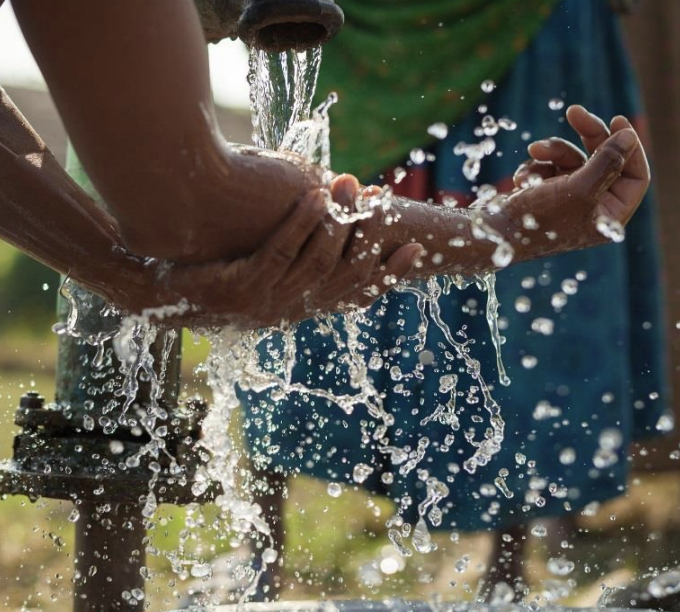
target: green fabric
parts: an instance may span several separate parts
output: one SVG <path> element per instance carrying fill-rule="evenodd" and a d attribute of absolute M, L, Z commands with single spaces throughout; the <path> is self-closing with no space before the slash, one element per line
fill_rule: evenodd
<path fill-rule="evenodd" d="M 451 124 L 481 101 L 483 94 L 479 85 L 485 80 L 499 81 L 509 69 L 517 55 L 523 51 L 559 0 L 340 0 L 339 4 L 345 13 L 345 27 L 334 40 L 326 44 L 317 90 L 319 101 L 333 91 L 339 93 L 339 103 L 331 109 L 332 164 L 335 171 L 352 172 L 365 180 L 400 160 L 413 148 L 424 145 L 431 137 L 427 133 L 428 125 L 441 121 Z"/>

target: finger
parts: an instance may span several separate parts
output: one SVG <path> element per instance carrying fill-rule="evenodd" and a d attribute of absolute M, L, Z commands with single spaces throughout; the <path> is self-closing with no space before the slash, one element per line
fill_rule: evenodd
<path fill-rule="evenodd" d="M 343 174 L 336 177 L 331 183 L 331 194 L 333 201 L 339 205 L 344 212 L 348 213 L 354 211 L 354 204 L 359 192 L 360 186 L 358 181 L 354 176 L 347 174 Z"/>
<path fill-rule="evenodd" d="M 573 144 L 565 140 L 557 138 L 544 139 L 530 144 L 528 148 L 528 152 L 533 159 L 540 162 L 548 162 L 561 169 L 572 171 L 582 166 L 587 161 L 587 156 L 577 147 Z"/>
<path fill-rule="evenodd" d="M 308 192 L 281 225 L 262 247 L 251 256 L 248 261 L 251 279 L 266 277 L 268 283 L 272 284 L 278 282 L 295 260 L 300 251 L 317 227 L 326 211 L 326 203 L 323 191 L 319 189 Z"/>
<path fill-rule="evenodd" d="M 358 299 L 358 305 L 362 307 L 368 307 L 379 297 L 392 289 L 400 281 L 406 278 L 414 271 L 426 252 L 422 244 L 418 243 L 412 243 L 401 247 L 395 251 L 372 277 L 370 285 Z"/>
<path fill-rule="evenodd" d="M 322 282 L 325 278 L 332 274 L 341 259 L 352 228 L 352 224 L 339 224 L 328 215 L 326 219 L 318 225 L 312 236 L 288 271 L 281 279 L 279 283 L 283 292 L 292 290 L 297 293 L 303 292 Z"/>
<path fill-rule="evenodd" d="M 569 107 L 566 114 L 568 122 L 579 135 L 584 146 L 589 155 L 592 155 L 596 150 L 610 135 L 609 130 L 604 122 L 600 118 L 586 110 L 583 106 L 578 105 L 574 105 Z"/>
<path fill-rule="evenodd" d="M 640 144 L 635 150 L 626 164 L 622 173 L 623 176 L 635 179 L 649 180 L 650 176 L 650 171 L 648 161 L 643 147 Z M 626 117 L 619 115 L 612 119 L 611 124 L 612 133 L 627 129 L 633 129 L 633 127 Z"/>
<path fill-rule="evenodd" d="M 621 175 L 625 165 L 639 145 L 639 141 L 635 132 L 629 128 L 618 132 L 606 140 L 584 166 L 569 177 L 569 181 L 571 190 L 598 199 L 606 192 Z M 642 190 L 646 189 L 646 185 L 641 185 Z"/>
<path fill-rule="evenodd" d="M 371 283 L 371 277 L 375 270 L 380 264 L 380 258 L 382 240 L 381 236 L 384 220 L 384 210 L 378 207 L 374 209 L 371 217 L 360 221 L 353 226 L 353 234 L 345 250 L 342 261 L 331 278 L 316 297 L 320 304 L 335 304 L 340 301 L 355 303 L 354 299 Z"/>

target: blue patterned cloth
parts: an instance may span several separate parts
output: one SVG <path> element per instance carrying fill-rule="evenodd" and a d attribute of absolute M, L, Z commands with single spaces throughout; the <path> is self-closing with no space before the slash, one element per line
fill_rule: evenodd
<path fill-rule="evenodd" d="M 625 450 L 632 439 L 656 434 L 655 424 L 668 404 L 655 204 L 648 196 L 628 227 L 626 242 L 513 266 L 498 274 L 497 289 L 505 326 L 503 356 L 512 384 L 506 388 L 498 384 L 494 352 L 484 314 L 486 295 L 474 287 L 445 296 L 440 301 L 443 319 L 455 330 L 467 325 L 467 334 L 477 342 L 470 348 L 502 409 L 507 435 L 499 455 L 472 476 L 459 468 L 472 451 L 462 432 L 476 426 L 478 440 L 489 420 L 480 404 L 468 404 L 463 396 L 457 399 L 462 429 L 456 432 L 435 422 L 422 427 L 419 422 L 449 397 L 439 394 L 439 377 L 448 371 L 456 373 L 460 363 L 446 359 L 443 335 L 430 324 L 426 348 L 433 353 L 434 363 L 422 366 L 423 378 L 400 381 L 409 395 L 395 392 L 387 369 L 395 364 L 408 373 L 420 362 L 411 339 L 420 321 L 413 296 L 395 293 L 373 309 L 373 325 L 365 338 L 367 356 L 399 345 L 402 352 L 385 360 L 385 368 L 370 372 L 396 422 L 389 432 L 393 445 L 416 447 L 418 438 L 426 434 L 432 442 L 419 468 L 449 484 L 452 493 L 444 503 L 443 528 L 474 530 L 518 523 L 541 515 L 558 515 L 623 493 L 628 469 Z M 496 117 L 509 116 L 518 123 L 519 129 L 496 136 L 501 156 L 485 159 L 477 184 L 506 185 L 515 168 L 526 158 L 527 132 L 532 140 L 553 136 L 575 140 L 561 113 L 548 107 L 550 98 L 581 104 L 606 120 L 617 114 L 640 118 L 637 90 L 622 45 L 619 25 L 604 0 L 564 0 L 508 75 L 487 98 L 488 113 Z M 352 467 L 360 461 L 376 468 L 362 486 L 399 500 L 408 495 L 415 501 L 405 513 L 410 520 L 426 489 L 417 469 L 387 485 L 379 477 L 391 464 L 372 444 L 362 444 L 362 423 L 371 420 L 362 408 L 350 416 L 323 401 L 294 396 L 277 404 L 266 394 L 243 393 L 249 444 L 288 472 L 352 482 Z M 299 328 L 296 380 L 342 392 L 352 392 L 345 369 L 335 359 L 334 348 L 310 321 Z M 431 150 L 437 159 L 413 170 L 425 174 L 430 197 L 470 192 L 470 185 L 461 175 L 462 159 L 451 152 L 457 141 L 474 142 L 473 130 L 483 116 L 475 112 L 450 130 L 447 138 Z M 585 276 L 559 313 L 551 304 L 552 296 L 560 291 L 563 280 Z M 514 495 L 510 500 L 490 486 L 503 468 L 509 470 L 505 481 Z M 532 330 L 532 322 L 541 317 L 554 321 L 553 335 L 546 336 Z M 559 409 L 551 417 L 536 420 L 533 415 L 539 401 Z M 531 301 L 529 312 L 518 312 L 514 303 L 521 296 Z M 521 359 L 534 356 L 536 367 L 526 368 Z M 456 440 L 445 445 L 445 437 L 453 432 Z M 274 455 L 267 455 L 266 447 L 279 447 Z"/>

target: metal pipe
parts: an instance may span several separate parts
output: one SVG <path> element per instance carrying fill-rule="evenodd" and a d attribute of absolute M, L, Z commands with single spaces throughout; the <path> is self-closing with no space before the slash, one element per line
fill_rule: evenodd
<path fill-rule="evenodd" d="M 325 43 L 338 33 L 344 22 L 344 15 L 340 8 L 331 0 L 252 0 L 243 12 L 238 24 L 238 35 L 247 44 L 266 51 L 276 52 L 291 50 L 301 51 Z"/>
<path fill-rule="evenodd" d="M 142 612 L 144 608 L 144 580 L 141 570 L 145 562 L 145 528 L 139 505 L 125 504 L 99 504 L 85 501 L 79 505 L 80 516 L 76 522 L 74 600 L 74 612 L 115 612 L 119 611 Z"/>
<path fill-rule="evenodd" d="M 267 51 L 303 50 L 325 43 L 338 33 L 344 22 L 344 16 L 342 11 L 333 0 L 195 0 L 207 42 L 216 43 L 223 39 L 240 37 L 246 44 Z"/>

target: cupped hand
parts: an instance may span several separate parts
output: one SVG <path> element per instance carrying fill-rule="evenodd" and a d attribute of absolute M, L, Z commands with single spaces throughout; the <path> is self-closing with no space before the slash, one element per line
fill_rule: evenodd
<path fill-rule="evenodd" d="M 571 106 L 567 112 L 567 120 L 579 135 L 589 157 L 569 142 L 556 138 L 535 142 L 529 146 L 530 159 L 519 168 L 514 177 L 515 186 L 520 190 L 511 195 L 500 215 L 512 230 L 521 235 L 522 260 L 587 247 L 622 239 L 623 229 L 639 206 L 650 183 L 650 172 L 644 150 L 636 133 L 627 119 L 622 116 L 615 117 L 608 128 L 603 121 L 580 106 Z M 503 225 L 500 218 L 495 220 L 494 225 Z"/>
<path fill-rule="evenodd" d="M 261 248 L 247 258 L 198 264 L 154 264 L 154 295 L 148 295 L 140 302 L 140 296 L 120 293 L 112 298 L 125 309 L 134 313 L 142 313 L 168 325 L 207 326 L 234 324 L 242 328 L 252 328 L 300 321 L 321 313 L 334 312 L 353 306 L 368 307 L 410 271 L 422 255 L 423 247 L 418 244 L 403 245 L 383 261 L 380 256 L 381 234 L 384 213 L 377 207 L 373 216 L 354 224 L 339 224 L 328 212 L 326 199 L 330 193 L 320 188 L 307 193 L 285 221 Z M 360 188 L 355 178 L 342 175 L 333 181 L 329 189 L 332 200 L 351 211 Z M 185 304 L 180 310 L 149 307 L 149 303 L 170 305 Z"/>

